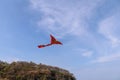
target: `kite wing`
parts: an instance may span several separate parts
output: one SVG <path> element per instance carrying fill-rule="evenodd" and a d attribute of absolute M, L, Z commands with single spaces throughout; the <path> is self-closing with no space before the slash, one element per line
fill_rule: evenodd
<path fill-rule="evenodd" d="M 62 43 L 61 42 L 56 40 L 55 37 L 54 37 L 51 35 L 50 34 L 51 42 L 50 44 L 58 44 L 62 45 Z"/>

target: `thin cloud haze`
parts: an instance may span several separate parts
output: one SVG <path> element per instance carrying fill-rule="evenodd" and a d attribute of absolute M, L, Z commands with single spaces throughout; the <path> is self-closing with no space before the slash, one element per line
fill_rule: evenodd
<path fill-rule="evenodd" d="M 52 32 L 56 34 L 59 33 L 59 35 L 76 35 L 78 36 L 83 35 L 89 32 L 87 30 L 88 25 L 87 20 L 92 14 L 92 13 L 96 7 L 100 2 L 100 0 L 95 0 L 97 1 L 91 0 L 93 1 L 88 1 L 88 3 L 86 3 L 86 2 L 82 0 L 81 1 L 75 0 L 77 1 L 70 0 L 72 1 L 64 0 L 65 1 L 61 0 L 62 1 L 55 0 L 51 1 L 45 0 L 31 0 L 31 4 L 33 8 L 34 9 L 41 13 L 41 18 L 37 23 L 39 27 L 40 28 L 41 28 L 49 32 Z M 68 3 L 66 5 L 66 2 L 70 2 Z M 74 8 L 73 6 L 74 4 Z"/>
<path fill-rule="evenodd" d="M 118 53 L 119 54 L 114 54 L 106 56 L 104 56 L 100 57 L 93 61 L 91 62 L 94 63 L 103 63 L 110 62 L 116 60 L 120 60 L 120 54 Z"/>

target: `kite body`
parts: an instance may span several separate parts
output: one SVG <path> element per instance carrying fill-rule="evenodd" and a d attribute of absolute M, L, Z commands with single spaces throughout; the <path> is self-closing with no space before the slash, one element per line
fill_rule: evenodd
<path fill-rule="evenodd" d="M 50 46 L 56 44 L 62 45 L 62 43 L 61 42 L 56 40 L 55 37 L 54 38 L 51 34 L 50 36 L 51 40 L 50 44 L 42 45 L 38 45 L 38 48 L 43 48 L 47 46 Z"/>

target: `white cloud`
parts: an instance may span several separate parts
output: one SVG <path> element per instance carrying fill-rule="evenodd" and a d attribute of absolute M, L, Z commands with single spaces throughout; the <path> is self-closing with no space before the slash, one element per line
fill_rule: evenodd
<path fill-rule="evenodd" d="M 77 53 L 84 57 L 91 57 L 93 55 L 93 51 L 85 49 L 81 49 L 77 48 L 79 49 L 74 49 L 75 52 L 76 50 L 76 54 Z"/>
<path fill-rule="evenodd" d="M 102 63 L 109 62 L 120 59 L 120 54 L 111 54 L 111 55 L 99 57 L 95 60 L 92 61 L 92 63 Z"/>
<path fill-rule="evenodd" d="M 120 38 L 118 34 L 119 34 L 120 27 L 119 29 L 120 26 L 119 19 L 120 19 L 119 14 L 119 13 L 116 14 L 114 14 L 111 16 L 106 18 L 100 22 L 99 27 L 99 31 L 102 35 L 106 37 L 112 45 L 114 47 L 118 46 L 119 44 L 120 46 Z"/>
<path fill-rule="evenodd" d="M 41 16 L 40 20 L 38 22 L 39 28 L 41 28 L 47 31 L 48 32 L 58 34 L 62 36 L 66 35 L 67 34 L 76 35 L 78 36 L 83 35 L 87 33 L 87 28 L 88 24 L 86 20 L 87 19 L 91 16 L 92 13 L 93 15 L 93 11 L 99 3 L 101 1 L 99 0 L 92 0 L 85 2 L 87 1 L 82 0 L 78 1 L 80 0 L 51 0 L 53 1 L 45 0 L 31 0 L 31 4 L 33 9 L 38 10 L 36 11 L 40 12 Z"/>
<path fill-rule="evenodd" d="M 82 56 L 89 57 L 90 57 L 94 54 L 93 53 L 92 51 L 86 51 L 82 53 Z"/>
<path fill-rule="evenodd" d="M 16 57 L 10 56 L 8 56 L 1 59 L 1 60 L 9 63 L 19 61 L 20 59 Z"/>

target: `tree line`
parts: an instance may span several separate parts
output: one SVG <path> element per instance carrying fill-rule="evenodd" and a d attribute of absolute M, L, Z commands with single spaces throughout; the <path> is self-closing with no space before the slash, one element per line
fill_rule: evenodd
<path fill-rule="evenodd" d="M 1 61 L 0 62 L 0 80 L 76 80 L 73 74 L 71 73 L 67 70 L 56 67 L 51 66 L 43 64 L 39 63 L 41 64 L 37 64 L 33 62 L 30 62 L 20 61 L 9 63 Z"/>

